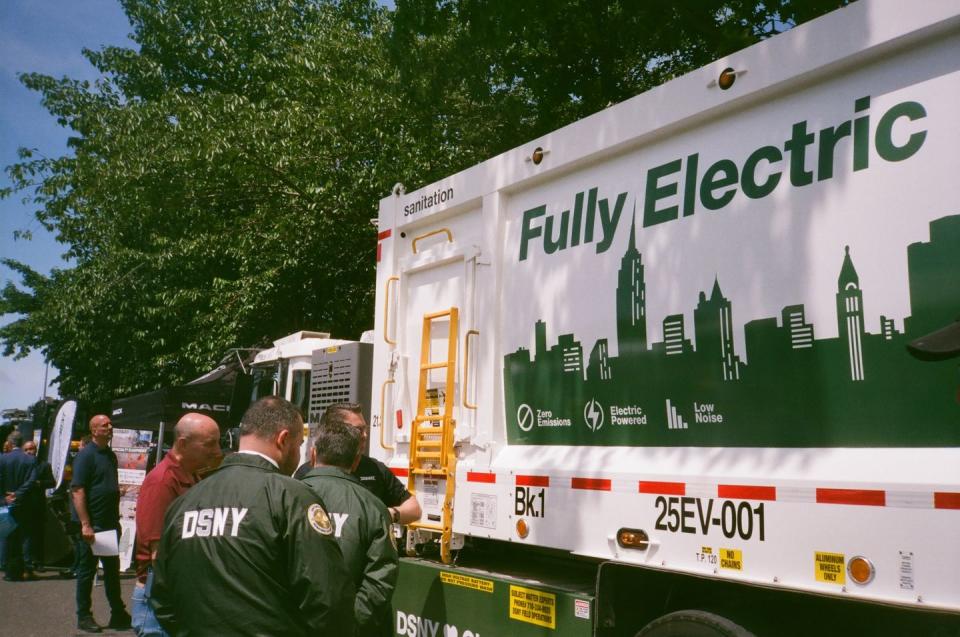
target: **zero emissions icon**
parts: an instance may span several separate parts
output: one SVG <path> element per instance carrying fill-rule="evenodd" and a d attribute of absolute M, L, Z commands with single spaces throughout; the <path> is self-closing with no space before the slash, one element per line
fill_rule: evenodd
<path fill-rule="evenodd" d="M 521 404 L 517 410 L 517 424 L 521 430 L 527 432 L 531 430 L 533 426 L 534 416 L 532 408 L 526 404 Z"/>
<path fill-rule="evenodd" d="M 589 429 L 594 432 L 598 431 L 604 424 L 604 413 L 602 405 L 595 400 L 597 399 L 591 399 L 591 401 L 586 404 L 584 410 L 584 420 Z"/>

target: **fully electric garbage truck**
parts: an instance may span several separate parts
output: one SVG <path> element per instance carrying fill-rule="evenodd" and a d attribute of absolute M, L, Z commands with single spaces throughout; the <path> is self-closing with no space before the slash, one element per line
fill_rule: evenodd
<path fill-rule="evenodd" d="M 424 517 L 409 527 L 394 608 L 394 632 L 406 636 L 645 635 L 960 635 L 960 421 L 957 320 L 960 313 L 960 6 L 955 0 L 857 2 L 411 193 L 399 185 L 380 203 L 370 452 L 385 461 L 419 499 Z"/>

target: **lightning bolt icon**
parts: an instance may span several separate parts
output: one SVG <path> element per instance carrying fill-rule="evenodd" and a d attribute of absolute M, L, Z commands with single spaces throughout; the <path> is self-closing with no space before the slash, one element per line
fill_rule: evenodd
<path fill-rule="evenodd" d="M 591 430 L 595 431 L 602 425 L 598 425 L 602 416 L 595 399 L 593 399 L 588 403 L 585 418 L 589 421 Z"/>

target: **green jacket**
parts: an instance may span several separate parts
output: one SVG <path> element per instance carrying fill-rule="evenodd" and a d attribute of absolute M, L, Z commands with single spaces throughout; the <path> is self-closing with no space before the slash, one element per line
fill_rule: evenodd
<path fill-rule="evenodd" d="M 167 511 L 155 569 L 151 603 L 163 628 L 175 637 L 188 636 L 338 636 L 352 634 L 354 586 L 333 533 L 333 524 L 317 496 L 302 484 L 282 474 L 263 457 L 237 453 L 226 458 L 219 469 L 174 501 Z"/>
<path fill-rule="evenodd" d="M 368 637 L 394 634 L 392 630 L 390 604 L 398 573 L 398 555 L 394 539 L 390 531 L 390 517 L 385 505 L 354 476 L 337 467 L 315 467 L 302 479 L 327 505 L 334 528 L 334 535 L 339 542 L 349 572 L 353 575 L 357 590 L 354 609 L 357 625 L 357 636 Z"/>

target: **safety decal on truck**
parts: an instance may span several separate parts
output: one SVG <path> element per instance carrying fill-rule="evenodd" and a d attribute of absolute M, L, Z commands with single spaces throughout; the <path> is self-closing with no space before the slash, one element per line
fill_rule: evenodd
<path fill-rule="evenodd" d="M 822 582 L 841 585 L 845 584 L 845 555 L 840 553 L 820 552 L 819 551 L 814 554 L 814 570 L 816 580 Z"/>
<path fill-rule="evenodd" d="M 494 592 L 494 582 L 490 580 L 448 571 L 441 571 L 440 575 L 441 581 L 445 584 L 463 587 L 488 593 Z"/>
<path fill-rule="evenodd" d="M 470 497 L 470 522 L 472 526 L 491 529 L 495 529 L 497 525 L 497 499 L 495 495 L 473 493 Z"/>
<path fill-rule="evenodd" d="M 718 562 L 718 558 L 711 546 L 701 546 L 700 551 L 695 554 L 695 560 L 698 562 L 707 564 L 712 566 L 716 566 Z"/>
<path fill-rule="evenodd" d="M 556 595 L 549 592 L 515 585 L 511 585 L 509 592 L 509 618 L 552 629 L 556 629 Z"/>
<path fill-rule="evenodd" d="M 903 590 L 914 590 L 914 576 L 913 559 L 914 555 L 912 551 L 900 551 L 899 554 L 900 559 L 899 564 L 899 574 L 900 588 Z"/>
<path fill-rule="evenodd" d="M 583 599 L 574 599 L 574 613 L 575 617 L 590 620 L 590 601 Z"/>
<path fill-rule="evenodd" d="M 434 479 L 425 478 L 420 486 L 419 495 L 424 506 L 431 507 L 436 507 L 440 505 L 439 481 Z"/>
<path fill-rule="evenodd" d="M 743 555 L 741 550 L 737 549 L 719 548 L 720 558 L 719 562 L 721 568 L 729 570 L 742 571 L 743 569 Z"/>

